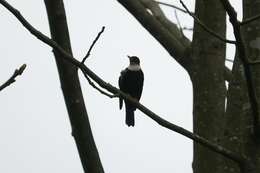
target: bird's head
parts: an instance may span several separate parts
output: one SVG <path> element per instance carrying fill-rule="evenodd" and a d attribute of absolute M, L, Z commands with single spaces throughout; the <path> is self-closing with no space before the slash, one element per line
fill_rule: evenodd
<path fill-rule="evenodd" d="M 129 58 L 130 64 L 131 65 L 140 65 L 140 61 L 138 57 L 136 56 L 126 56 Z"/>

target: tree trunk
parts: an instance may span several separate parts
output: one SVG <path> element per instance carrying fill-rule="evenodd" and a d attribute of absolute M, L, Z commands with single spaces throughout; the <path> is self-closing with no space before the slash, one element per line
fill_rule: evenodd
<path fill-rule="evenodd" d="M 238 56 L 236 56 L 233 69 L 234 78 L 229 84 L 226 118 L 227 118 L 227 122 L 225 126 L 224 146 L 237 152 L 244 155 L 250 159 L 253 166 L 252 171 L 257 173 L 260 172 L 260 149 L 258 141 L 253 134 L 253 117 L 249 100 L 248 95 L 246 83 L 244 74 L 244 70 L 240 60 Z M 260 24 L 259 20 L 250 23 L 242 26 L 242 37 L 245 41 L 246 53 L 246 58 L 251 61 L 260 60 L 260 39 L 257 43 L 257 38 L 259 38 L 260 32 L 259 28 Z M 243 0 L 243 19 L 249 18 L 259 14 L 260 8 L 260 0 Z M 255 88 L 257 95 L 258 99 L 260 95 L 260 72 L 259 65 L 256 64 L 251 66 L 252 75 Z M 223 166 L 223 173 L 239 173 L 239 170 L 236 164 L 225 159 L 225 163 Z"/>
<path fill-rule="evenodd" d="M 70 120 L 72 128 L 72 134 L 75 140 L 83 167 L 85 172 L 94 173 L 102 173 L 104 172 L 99 156 L 92 134 L 88 117 L 86 110 L 78 76 L 78 72 L 77 67 L 59 57 L 61 55 L 54 50 L 55 59 L 57 64 L 61 85 Z M 62 0 L 45 0 L 46 9 L 47 9 L 48 16 L 52 39 L 58 43 L 61 47 L 69 53 L 72 54 L 69 35 L 66 18 L 64 6 Z"/>
<path fill-rule="evenodd" d="M 217 39 L 203 29 L 199 24 L 195 23 L 194 28 L 191 59 L 192 63 L 192 67 L 190 74 L 193 86 L 193 123 L 194 133 L 195 133 L 215 143 L 219 143 L 223 133 L 222 129 L 223 125 L 225 108 L 225 98 L 226 90 L 224 76 L 225 51 L 226 51 L 225 43 Z M 224 38 L 226 31 L 226 14 L 220 2 L 215 0 L 196 0 L 195 15 L 209 28 L 220 35 Z M 220 165 L 221 156 L 194 142 L 194 148 L 193 169 L 194 173 L 215 173 Z"/>

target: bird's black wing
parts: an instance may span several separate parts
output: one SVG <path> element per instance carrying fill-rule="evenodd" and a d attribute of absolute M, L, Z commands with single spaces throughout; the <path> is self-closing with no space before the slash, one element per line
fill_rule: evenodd
<path fill-rule="evenodd" d="M 139 84 L 137 92 L 136 99 L 139 101 L 141 97 L 143 89 L 144 78 L 144 74 L 143 73 L 141 69 L 138 73 L 139 73 L 138 77 L 139 75 L 139 79 L 138 86 Z"/>
<path fill-rule="evenodd" d="M 125 76 L 127 69 L 126 69 L 122 71 L 121 72 L 118 82 L 119 86 L 119 87 L 121 91 L 125 92 L 125 87 L 124 82 L 125 84 L 124 79 L 125 81 Z M 122 109 L 123 104 L 123 100 L 120 96 L 119 98 L 119 108 Z"/>

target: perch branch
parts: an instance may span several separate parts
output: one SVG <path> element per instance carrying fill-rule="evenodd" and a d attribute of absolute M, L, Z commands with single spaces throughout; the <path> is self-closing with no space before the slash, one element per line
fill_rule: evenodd
<path fill-rule="evenodd" d="M 2 91 L 2 90 L 10 85 L 16 81 L 15 79 L 18 75 L 22 75 L 22 74 L 26 67 L 26 64 L 23 64 L 20 68 L 15 70 L 13 74 L 5 83 L 0 86 L 0 91 Z"/>

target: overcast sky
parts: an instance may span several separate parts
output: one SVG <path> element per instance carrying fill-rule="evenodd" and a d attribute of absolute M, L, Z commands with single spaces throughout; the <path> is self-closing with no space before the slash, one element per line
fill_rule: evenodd
<path fill-rule="evenodd" d="M 71 129 L 59 81 L 56 65 L 50 47 L 39 41 L 26 30 L 11 13 L 0 5 L 0 17 L 1 25 L 0 29 L 1 71 L 0 78 L 1 84 L 13 73 L 14 69 L 26 62 L 27 67 L 23 75 L 12 85 L 0 93 L 0 134 L 1 138 L 0 147 L 0 172 L 9 173 L 19 172 L 26 173 L 56 173 L 60 172 L 67 173 L 73 172 L 78 173 L 83 172 L 74 140 L 71 135 Z M 127 55 L 136 55 L 140 57 L 145 77 L 144 89 L 141 102 L 146 106 L 169 121 L 192 131 L 192 88 L 190 80 L 187 74 L 169 55 L 160 45 L 116 0 L 74 1 L 64 0 L 74 56 L 81 60 L 90 45 L 102 26 L 106 26 L 105 31 L 93 50 L 90 58 L 86 61 L 86 65 L 108 82 L 116 86 L 120 71 L 128 65 Z M 131 173 L 148 172 L 152 173 L 165 172 L 179 172 L 192 173 L 192 141 L 178 134 L 163 128 L 140 112 L 136 110 L 136 126 L 130 129 L 124 124 L 125 118 L 124 110 L 118 111 L 118 99 L 111 99 L 99 93 L 89 85 L 80 73 L 82 87 L 93 133 L 105 171 L 109 173 Z M 49 36 L 49 29 L 45 7 L 43 1 L 30 0 L 24 1 L 6 0 L 21 12 L 28 21 L 42 32 Z M 188 16 L 178 12 L 182 25 L 188 27 L 192 27 L 192 19 Z M 175 21 L 174 11 L 170 8 L 163 7 L 169 18 Z M 194 8 L 194 1 L 185 0 L 187 5 L 192 11 Z M 179 1 L 162 1 L 167 2 L 180 6 Z M 184 33 L 190 38 L 192 34 L 188 31 Z M 233 56 L 232 48 L 227 55 Z"/>

